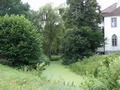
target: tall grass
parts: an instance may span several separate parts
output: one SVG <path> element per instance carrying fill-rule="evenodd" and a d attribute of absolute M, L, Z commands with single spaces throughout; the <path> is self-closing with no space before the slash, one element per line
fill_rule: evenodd
<path fill-rule="evenodd" d="M 39 77 L 34 76 L 30 74 L 28 74 L 24 72 L 15 70 L 15 69 L 7 67 L 7 66 L 0 65 L 0 90 L 41 90 L 42 89 L 42 85 L 43 83 Z"/>
<path fill-rule="evenodd" d="M 112 53 L 114 54 L 104 55 L 95 55 L 88 58 L 84 57 L 84 59 L 82 61 L 74 63 L 70 65 L 69 66 L 70 69 L 74 72 L 80 75 L 85 75 L 89 73 L 90 74 L 95 74 L 96 73 L 96 69 L 99 67 L 101 67 L 101 63 L 103 63 L 107 65 L 107 63 L 108 65 L 110 61 L 116 59 L 114 58 L 120 57 L 120 53 Z"/>
<path fill-rule="evenodd" d="M 0 63 L 0 90 L 80 90 L 80 88 L 75 87 L 58 83 L 54 83 L 54 84 L 49 82 L 45 80 L 45 81 L 39 77 L 37 76 L 36 71 L 26 72 L 16 70 L 13 68 L 7 67 L 9 66 L 1 65 Z"/>

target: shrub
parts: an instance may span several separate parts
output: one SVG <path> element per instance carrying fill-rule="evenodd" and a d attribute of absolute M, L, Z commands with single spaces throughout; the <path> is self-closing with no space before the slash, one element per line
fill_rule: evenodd
<path fill-rule="evenodd" d="M 111 90 L 119 90 L 120 86 L 120 65 L 119 67 L 120 63 L 120 53 L 112 53 L 114 54 L 104 55 L 96 55 L 92 56 L 89 58 L 84 58 L 84 60 L 70 65 L 70 69 L 78 74 L 82 75 L 86 75 L 87 77 L 85 82 L 81 85 L 79 86 L 82 88 L 86 90 L 86 89 L 91 90 L 108 90 L 106 89 Z"/>
<path fill-rule="evenodd" d="M 120 65 L 119 67 L 120 63 L 120 57 L 119 57 L 115 59 L 110 62 L 109 61 L 109 66 L 107 65 L 108 66 L 104 65 L 104 62 L 101 68 L 99 68 L 98 78 L 99 77 L 103 77 L 102 78 L 109 83 L 108 84 L 109 89 L 119 89 L 120 87 L 120 81 L 119 83 L 120 79 Z"/>
<path fill-rule="evenodd" d="M 41 49 L 42 43 L 42 36 L 38 33 L 36 28 L 32 25 L 30 21 L 29 21 L 23 16 L 15 15 L 17 16 L 13 15 L 10 15 L 12 16 L 5 15 L 4 17 L 0 17 L 0 50 L 4 56 L 5 55 L 7 57 L 7 61 L 8 59 L 12 64 L 13 65 L 17 66 L 22 65 L 27 65 L 39 62 L 39 57 L 41 56 L 42 52 L 42 47 Z"/>
<path fill-rule="evenodd" d="M 81 87 L 85 89 L 86 90 L 86 89 L 91 90 L 119 90 L 120 88 L 120 66 L 119 68 L 120 62 L 120 57 L 118 58 L 117 58 L 113 60 L 109 63 L 109 67 L 107 66 L 103 63 L 101 64 L 102 66 L 98 68 L 99 70 L 97 77 L 96 79 L 94 76 L 95 75 L 90 75 L 90 73 L 87 79 L 84 84 L 81 85 Z"/>

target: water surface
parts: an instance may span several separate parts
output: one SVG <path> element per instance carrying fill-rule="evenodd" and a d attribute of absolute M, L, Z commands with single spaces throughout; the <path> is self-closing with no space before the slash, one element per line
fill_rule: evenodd
<path fill-rule="evenodd" d="M 82 76 L 78 75 L 71 71 L 67 68 L 65 68 L 65 66 L 61 64 L 61 61 L 51 61 L 50 66 L 47 67 L 46 70 L 45 69 L 42 73 L 42 76 L 44 76 L 49 80 L 53 82 L 56 81 L 61 81 L 61 83 L 64 82 L 67 84 L 70 83 L 68 84 L 72 84 L 74 82 L 75 87 L 76 86 L 80 85 L 80 82 L 81 84 L 84 80 Z"/>

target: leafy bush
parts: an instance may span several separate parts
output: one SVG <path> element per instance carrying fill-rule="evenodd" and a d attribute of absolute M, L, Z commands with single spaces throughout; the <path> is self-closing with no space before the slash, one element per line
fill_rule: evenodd
<path fill-rule="evenodd" d="M 93 76 L 89 75 L 88 77 L 87 75 L 86 81 L 79 86 L 80 87 L 84 90 L 109 90 L 107 86 L 107 81 L 103 81 L 103 80 L 99 78 L 100 79 L 97 79 Z M 110 88 L 110 90 L 111 90 L 111 89 Z"/>
<path fill-rule="evenodd" d="M 27 20 L 24 16 L 12 15 L 10 17 L 7 15 L 3 16 L 5 17 L 0 17 L 0 49 L 2 53 L 2 54 L 6 56 L 8 61 L 13 65 L 18 65 L 16 66 L 23 65 L 27 65 L 37 63 L 39 62 L 41 54 L 42 54 L 42 47 L 41 49 L 42 43 L 42 36 L 38 33 L 36 28 L 32 25 L 30 21 Z"/>
<path fill-rule="evenodd" d="M 108 82 L 108 88 L 111 89 L 120 89 L 120 57 L 118 58 L 117 58 L 113 60 L 110 62 L 109 61 L 109 66 L 104 65 L 104 62 L 101 68 L 99 68 L 98 77 L 102 77 L 104 80 Z"/>
<path fill-rule="evenodd" d="M 62 40 L 61 45 L 63 53 L 63 64 L 69 64 L 79 61 L 77 60 L 81 60 L 85 57 L 84 56 L 88 57 L 92 55 L 93 55 L 93 52 L 94 54 L 96 48 L 100 46 L 100 44 L 104 41 L 102 37 L 101 39 L 101 34 L 102 36 L 101 32 L 98 31 L 94 32 L 88 27 L 83 27 L 80 29 L 74 28 L 70 30 L 68 30 L 68 31 Z"/>
<path fill-rule="evenodd" d="M 99 71 L 96 79 L 93 75 L 92 79 L 90 74 L 86 81 L 83 85 L 81 85 L 82 88 L 92 90 L 119 90 L 120 88 L 120 66 L 119 68 L 120 62 L 120 57 L 118 58 L 117 58 L 113 60 L 109 63 L 109 67 L 108 67 L 103 63 L 101 63 L 102 66 L 98 68 Z"/>

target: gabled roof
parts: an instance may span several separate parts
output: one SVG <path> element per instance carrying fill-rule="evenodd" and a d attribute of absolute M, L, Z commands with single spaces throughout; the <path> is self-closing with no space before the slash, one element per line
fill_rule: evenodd
<path fill-rule="evenodd" d="M 120 16 L 120 7 L 118 7 L 118 8 L 114 10 L 106 15 L 104 16 Z"/>
<path fill-rule="evenodd" d="M 110 6 L 102 11 L 102 15 L 105 16 L 107 15 L 116 9 L 118 4 L 116 3 L 114 3 L 114 4 Z"/>

